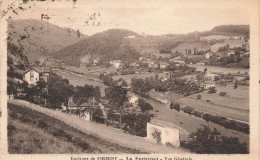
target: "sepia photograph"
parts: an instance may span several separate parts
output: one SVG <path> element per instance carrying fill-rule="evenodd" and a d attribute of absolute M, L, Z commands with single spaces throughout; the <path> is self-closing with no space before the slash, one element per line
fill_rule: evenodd
<path fill-rule="evenodd" d="M 256 82 L 254 85 L 259 92 L 259 55 L 255 56 L 256 52 L 250 51 L 252 43 L 259 43 L 259 31 L 252 33 L 256 25 L 251 21 L 259 21 L 259 12 L 255 12 L 259 1 L 209 0 L 160 1 L 156 0 L 146 1 L 88 0 L 1 0 L 1 26 L 7 29 L 1 29 L 1 62 L 1 83 L 1 87 L 7 87 L 1 90 L 1 130 L 1 143 L 7 143 L 0 150 L 7 155 L 46 154 L 66 154 L 70 160 L 80 160 L 75 155 L 110 154 L 94 160 L 119 160 L 112 155 L 178 154 L 180 157 L 162 158 L 166 160 L 191 160 L 188 154 L 195 155 L 209 154 L 216 155 L 260 155 L 256 150 L 258 146 L 259 128 L 259 93 L 256 101 L 251 103 L 253 92 L 251 82 Z M 133 160 L 156 160 L 156 158 L 148 159 L 137 155 Z M 256 66 L 252 63 L 257 57 Z M 258 121 L 251 114 L 258 116 Z"/>

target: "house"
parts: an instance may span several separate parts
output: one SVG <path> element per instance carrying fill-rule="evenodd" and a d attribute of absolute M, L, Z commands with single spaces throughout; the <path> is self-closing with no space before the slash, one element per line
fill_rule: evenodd
<path fill-rule="evenodd" d="M 159 64 L 155 62 L 152 61 L 148 63 L 148 67 L 151 68 L 159 68 Z"/>
<path fill-rule="evenodd" d="M 212 52 L 208 52 L 204 54 L 204 58 L 208 59 L 213 56 L 214 53 Z"/>
<path fill-rule="evenodd" d="M 173 146 L 179 147 L 180 145 L 180 132 L 183 133 L 183 132 L 185 133 L 181 135 L 188 135 L 187 131 L 183 130 L 185 129 L 181 129 L 177 126 L 174 126 L 174 124 L 168 122 L 157 120 L 151 120 L 151 122 L 147 123 L 147 139 L 156 143 L 161 143 L 165 145 L 167 144 L 171 144 Z"/>
<path fill-rule="evenodd" d="M 204 81 L 209 82 L 210 82 L 214 81 L 217 76 L 217 74 L 211 74 L 207 73 L 206 75 L 205 73 L 204 80 Z"/>
<path fill-rule="evenodd" d="M 215 83 L 203 83 L 199 85 L 201 86 L 199 87 L 203 87 L 204 89 L 208 89 L 212 87 L 215 87 Z"/>
<path fill-rule="evenodd" d="M 169 64 L 165 62 L 162 62 L 158 65 L 160 65 L 160 69 L 166 69 L 166 68 Z"/>
<path fill-rule="evenodd" d="M 74 102 L 73 97 L 70 97 L 68 101 L 68 109 L 70 110 L 74 110 L 78 108 L 78 105 Z"/>
<path fill-rule="evenodd" d="M 176 66 L 181 66 L 185 65 L 185 62 L 181 60 L 175 60 L 174 63 Z"/>
<path fill-rule="evenodd" d="M 140 64 L 139 64 L 135 62 L 134 62 L 130 64 L 131 67 L 138 68 L 140 67 Z"/>
<path fill-rule="evenodd" d="M 40 71 L 36 69 L 30 69 L 28 70 L 24 73 L 24 75 L 23 80 L 29 84 L 30 85 L 36 85 L 36 84 L 40 79 Z"/>
<path fill-rule="evenodd" d="M 132 95 L 129 99 L 129 103 L 134 104 L 132 105 L 137 106 L 138 104 L 138 99 L 139 99 L 136 95 Z"/>
<path fill-rule="evenodd" d="M 119 68 L 123 66 L 122 63 L 122 61 L 120 60 L 113 60 L 115 61 L 110 61 L 110 65 L 114 66 L 115 68 Z"/>
<path fill-rule="evenodd" d="M 228 52 L 227 53 L 228 56 L 233 55 L 235 55 L 235 52 L 232 50 Z"/>
<path fill-rule="evenodd" d="M 98 59 L 94 59 L 93 62 L 93 66 L 96 66 L 99 61 Z"/>
<path fill-rule="evenodd" d="M 42 80 L 46 82 L 48 82 L 49 76 L 50 76 L 51 68 L 49 67 L 39 67 L 41 68 L 37 68 L 40 72 L 40 80 Z"/>

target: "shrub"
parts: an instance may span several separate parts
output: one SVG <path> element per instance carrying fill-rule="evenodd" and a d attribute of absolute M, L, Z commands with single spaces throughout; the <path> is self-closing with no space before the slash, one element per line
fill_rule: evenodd
<path fill-rule="evenodd" d="M 85 142 L 80 139 L 80 138 L 77 137 L 73 139 L 73 144 L 78 146 L 84 149 L 84 150 L 89 149 L 90 146 Z"/>
<path fill-rule="evenodd" d="M 221 92 L 220 91 L 219 96 L 226 96 L 228 94 L 225 92 Z"/>
<path fill-rule="evenodd" d="M 201 95 L 197 95 L 197 99 L 201 99 L 203 97 Z"/>
<path fill-rule="evenodd" d="M 7 128 L 8 132 L 8 137 L 12 136 L 14 132 L 16 129 L 16 127 L 14 125 L 8 124 Z"/>
<path fill-rule="evenodd" d="M 210 87 L 208 93 L 213 94 L 211 93 L 216 93 L 217 89 L 216 91 L 215 87 Z"/>
<path fill-rule="evenodd" d="M 29 123 L 33 121 L 32 120 L 26 117 L 22 117 L 21 120 L 21 121 L 25 123 Z"/>
<path fill-rule="evenodd" d="M 12 117 L 15 121 L 18 117 L 16 113 L 15 113 L 11 113 L 10 115 L 11 119 Z"/>
<path fill-rule="evenodd" d="M 42 128 L 47 128 L 48 126 L 48 124 L 42 120 L 39 120 L 37 127 Z"/>
<path fill-rule="evenodd" d="M 161 141 L 161 132 L 156 129 L 155 129 L 153 133 L 152 132 L 153 139 L 155 139 L 157 143 L 160 143 Z"/>
<path fill-rule="evenodd" d="M 53 136 L 58 137 L 63 137 L 67 139 L 69 141 L 71 141 L 72 137 L 71 135 L 67 133 L 62 129 L 59 129 L 53 133 Z"/>

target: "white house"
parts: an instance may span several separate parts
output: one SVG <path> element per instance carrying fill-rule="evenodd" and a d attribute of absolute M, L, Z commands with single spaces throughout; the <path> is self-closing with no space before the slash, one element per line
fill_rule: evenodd
<path fill-rule="evenodd" d="M 151 61 L 148 63 L 148 67 L 151 68 L 159 68 L 159 64 L 155 62 Z"/>
<path fill-rule="evenodd" d="M 212 87 L 215 87 L 215 84 L 213 83 L 209 83 L 205 84 L 205 87 L 203 88 L 208 89 Z"/>
<path fill-rule="evenodd" d="M 214 53 L 212 52 L 207 52 L 206 54 L 205 52 L 204 58 L 208 59 L 212 56 L 213 56 Z"/>
<path fill-rule="evenodd" d="M 29 84 L 30 85 L 36 85 L 36 84 L 40 79 L 40 71 L 39 71 L 35 69 L 29 69 L 31 70 L 27 70 L 24 74 L 23 80 Z"/>
<path fill-rule="evenodd" d="M 147 136 L 146 138 L 151 141 L 158 143 L 166 144 L 170 144 L 174 146 L 179 147 L 180 145 L 180 131 L 179 129 L 167 124 L 166 124 L 162 121 L 154 121 L 147 123 Z"/>
<path fill-rule="evenodd" d="M 218 75 L 216 74 L 209 74 L 209 73 L 204 76 L 204 81 L 209 82 L 210 82 L 214 81 L 216 76 Z"/>
<path fill-rule="evenodd" d="M 181 60 L 175 60 L 174 63 L 176 66 L 181 66 L 185 64 L 185 62 Z"/>
<path fill-rule="evenodd" d="M 131 67 L 135 67 L 136 68 L 140 67 L 140 65 L 138 63 L 134 62 L 130 64 Z"/>
<path fill-rule="evenodd" d="M 138 97 L 136 95 L 132 95 L 129 99 L 129 102 L 134 105 L 137 105 L 138 103 Z"/>
<path fill-rule="evenodd" d="M 163 63 L 160 63 L 160 69 L 166 69 L 166 68 L 168 65 L 169 64 L 165 62 L 161 62 Z"/>
<path fill-rule="evenodd" d="M 118 68 L 122 67 L 122 61 L 120 60 L 113 60 L 115 61 L 110 61 L 110 65 L 115 66 L 113 67 Z"/>

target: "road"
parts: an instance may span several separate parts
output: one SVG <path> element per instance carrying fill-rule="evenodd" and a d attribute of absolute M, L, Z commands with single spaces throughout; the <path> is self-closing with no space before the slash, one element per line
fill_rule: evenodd
<path fill-rule="evenodd" d="M 69 114 L 54 110 L 42 107 L 34 104 L 30 104 L 29 102 L 21 100 L 9 100 L 8 103 L 27 107 L 55 118 L 62 121 L 75 128 L 86 133 L 91 135 L 96 136 L 107 141 L 123 146 L 143 151 L 143 152 L 154 153 L 185 153 L 189 152 L 181 148 L 175 148 L 167 147 L 163 145 L 159 145 L 151 142 L 146 139 L 145 138 L 132 135 L 125 133 L 120 130 L 114 128 L 108 127 L 102 124 L 100 124 L 93 122 L 87 121 Z"/>

